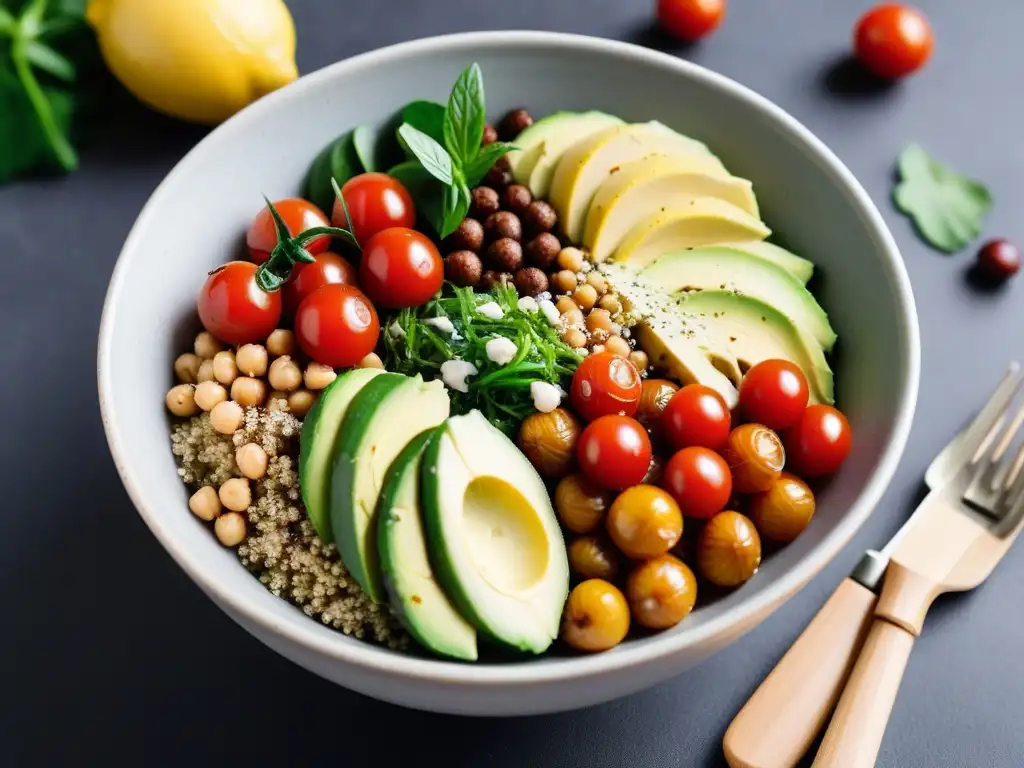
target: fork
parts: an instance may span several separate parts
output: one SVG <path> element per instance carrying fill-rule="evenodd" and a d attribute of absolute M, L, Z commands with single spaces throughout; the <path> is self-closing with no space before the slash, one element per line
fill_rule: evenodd
<path fill-rule="evenodd" d="M 915 638 L 920 634 L 927 611 L 938 594 L 972 589 L 985 580 L 1012 544 L 1024 524 L 1024 444 L 1011 459 L 1009 454 L 1014 438 L 1024 424 L 1024 405 L 1010 418 L 1009 403 L 965 445 L 966 461 L 950 481 L 933 490 L 923 501 L 915 522 L 893 554 L 875 610 L 874 621 L 813 764 L 814 768 L 869 768 L 875 761 Z"/>

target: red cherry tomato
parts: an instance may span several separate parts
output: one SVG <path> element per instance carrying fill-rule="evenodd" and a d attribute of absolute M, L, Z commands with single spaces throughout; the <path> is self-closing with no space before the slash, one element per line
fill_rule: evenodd
<path fill-rule="evenodd" d="M 639 422 L 630 417 L 618 415 L 604 415 L 590 423 L 584 430 L 579 440 L 577 457 L 582 472 L 594 483 L 604 488 L 621 489 L 640 484 L 646 475 L 651 464 L 652 448 L 647 432 Z"/>
<path fill-rule="evenodd" d="M 360 264 L 359 277 L 362 288 L 376 305 L 395 309 L 422 305 L 441 289 L 444 278 L 444 265 L 437 248 L 429 238 L 414 230 L 402 227 L 394 227 L 379 232 L 365 243 Z"/>
<path fill-rule="evenodd" d="M 290 233 L 294 237 L 311 228 L 330 225 L 328 219 L 318 207 L 302 199 L 292 198 L 273 202 L 274 206 L 284 221 Z M 278 243 L 277 232 L 273 218 L 268 208 L 264 207 L 255 217 L 248 232 L 246 240 L 250 257 L 256 264 L 261 264 L 269 259 L 270 253 Z M 331 241 L 330 236 L 322 236 L 304 245 L 309 254 L 315 255 L 326 251 Z"/>
<path fill-rule="evenodd" d="M 379 320 L 374 307 L 363 293 L 353 286 L 333 282 L 322 287 L 311 294 L 300 304 L 295 317 L 295 332 L 299 345 L 305 354 L 317 362 L 337 368 L 354 366 L 375 348 L 379 334 Z"/>
<path fill-rule="evenodd" d="M 799 367 L 789 361 L 780 359 L 770 359 L 758 363 L 747 372 L 742 381 L 739 392 L 740 409 L 748 421 L 759 423 L 777 431 L 788 428 L 798 421 L 806 408 L 808 400 L 808 386 L 805 376 Z"/>
<path fill-rule="evenodd" d="M 198 312 L 204 328 L 221 341 L 231 344 L 243 344 L 263 340 L 278 326 L 282 312 L 282 301 L 280 292 L 267 293 L 258 287 L 255 277 L 258 267 L 250 262 L 234 261 L 226 264 L 211 273 L 201 291 L 198 301 Z"/>
<path fill-rule="evenodd" d="M 726 9 L 726 0 L 658 0 L 657 15 L 660 23 L 666 32 L 672 36 L 687 41 L 694 41 L 708 34 L 718 27 L 725 15 Z"/>
<path fill-rule="evenodd" d="M 887 3 L 875 7 L 863 15 L 856 25 L 854 36 L 854 48 L 856 56 L 867 69 L 878 76 L 887 79 L 901 78 L 921 68 L 929 60 L 934 44 L 932 29 L 923 13 L 910 6 L 893 3 Z"/>
<path fill-rule="evenodd" d="M 846 459 L 851 449 L 851 431 L 849 423 L 843 414 L 832 406 L 824 405 L 812 405 L 807 408 L 797 423 L 782 435 L 787 459 L 786 468 L 805 478 L 818 477 L 834 473 Z"/>
<path fill-rule="evenodd" d="M 661 417 L 662 430 L 674 448 L 679 449 L 691 446 L 700 446 L 716 450 L 726 446 L 731 429 L 731 414 L 723 398 L 711 388 L 697 384 L 691 384 L 683 387 L 673 395 Z"/>
<path fill-rule="evenodd" d="M 604 415 L 622 413 L 627 416 L 634 416 L 637 412 L 642 393 L 642 380 L 635 366 L 626 359 L 611 352 L 602 352 L 585 358 L 578 367 L 573 377 L 570 396 L 573 408 L 585 421 L 592 421 Z"/>
<path fill-rule="evenodd" d="M 665 469 L 663 487 L 673 495 L 685 516 L 700 518 L 709 518 L 722 510 L 729 501 L 732 490 L 732 477 L 727 463 L 719 454 L 705 447 L 692 446 L 678 451 L 669 461 Z"/>
<path fill-rule="evenodd" d="M 327 251 L 316 256 L 313 264 L 298 263 L 294 266 L 291 278 L 282 289 L 285 311 L 292 315 L 306 297 L 324 285 L 336 283 L 358 286 L 357 272 L 350 262 L 334 252 Z"/>
<path fill-rule="evenodd" d="M 347 221 L 344 209 L 339 200 L 335 200 L 332 215 L 333 226 L 351 230 L 359 243 L 364 246 L 371 237 L 384 230 L 393 227 L 413 228 L 416 220 L 415 208 L 411 195 L 400 182 L 386 174 L 371 172 L 356 176 L 347 181 L 341 189 L 352 222 Z"/>

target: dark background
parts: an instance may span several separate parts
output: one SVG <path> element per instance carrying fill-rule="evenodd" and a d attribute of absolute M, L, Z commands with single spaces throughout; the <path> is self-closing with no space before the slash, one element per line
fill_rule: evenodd
<path fill-rule="evenodd" d="M 901 467 L 877 513 L 829 568 L 755 631 L 690 673 L 642 694 L 589 710 L 549 717 L 472 721 L 401 710 L 336 688 L 271 653 L 224 617 L 174 565 L 138 519 L 116 475 L 102 433 L 95 393 L 95 343 L 104 290 L 124 237 L 152 189 L 206 131 L 152 115 L 123 96 L 112 98 L 75 176 L 22 182 L 0 189 L 0 400 L 6 406 L 0 420 L 0 585 L 0 765 L 403 764 L 436 753 L 450 766 L 721 766 L 720 738 L 730 719 L 867 546 L 880 546 L 908 513 L 927 463 L 999 377 L 1008 358 L 1024 354 L 1020 283 L 993 294 L 972 288 L 964 275 L 973 255 L 943 256 L 924 247 L 887 201 L 894 157 L 912 139 L 964 172 L 987 181 L 997 199 L 985 233 L 1024 240 L 1021 76 L 1024 72 L 1024 4 L 1011 0 L 970 3 L 921 0 L 937 32 L 937 54 L 923 73 L 891 89 L 872 88 L 842 63 L 855 19 L 870 3 L 811 0 L 731 0 L 729 17 L 717 34 L 696 47 L 672 47 L 651 30 L 651 3 L 614 0 L 523 0 L 502 4 L 478 0 L 289 0 L 298 27 L 300 68 L 304 73 L 357 53 L 411 38 L 475 29 L 530 28 L 585 33 L 661 47 L 735 78 L 779 103 L 824 139 L 853 170 L 884 213 L 903 251 L 917 297 L 923 342 L 922 389 L 913 433 Z M 878 764 L 904 767 L 975 766 L 1017 768 L 1024 764 L 1024 620 L 1021 608 L 1024 556 L 1017 547 L 980 590 L 936 605 L 908 667 Z"/>

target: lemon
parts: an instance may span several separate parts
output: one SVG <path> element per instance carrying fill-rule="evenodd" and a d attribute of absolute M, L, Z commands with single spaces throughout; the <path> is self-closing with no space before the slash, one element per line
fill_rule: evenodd
<path fill-rule="evenodd" d="M 221 122 L 260 97 L 297 79 L 294 22 L 283 0 L 91 0 L 86 16 L 97 34 L 101 51 L 108 68 L 133 95 L 154 109 L 195 123 L 214 124 Z"/>

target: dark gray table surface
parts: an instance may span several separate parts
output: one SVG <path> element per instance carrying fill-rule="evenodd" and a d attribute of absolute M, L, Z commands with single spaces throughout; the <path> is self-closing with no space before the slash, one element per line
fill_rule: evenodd
<path fill-rule="evenodd" d="M 834 563 L 763 625 L 695 670 L 650 691 L 600 707 L 550 717 L 473 721 L 401 710 L 336 688 L 273 654 L 223 616 L 173 564 L 137 517 L 109 460 L 95 401 L 95 342 L 104 291 L 120 246 L 149 192 L 205 131 L 151 115 L 127 100 L 114 106 L 102 133 L 85 149 L 81 171 L 66 179 L 26 181 L 0 189 L 0 391 L 6 410 L 0 422 L 0 485 L 6 493 L 0 517 L 0 765 L 400 764 L 432 752 L 452 766 L 720 766 L 720 738 L 730 719 L 866 547 L 880 545 L 896 530 L 920 486 L 925 465 L 1002 372 L 1007 358 L 1024 355 L 1020 280 L 997 293 L 981 293 L 964 280 L 971 253 L 947 258 L 925 248 L 887 202 L 893 158 L 911 139 L 992 186 L 997 201 L 986 232 L 1024 241 L 1021 77 L 1024 72 L 1024 3 L 1008 0 L 972 4 L 921 0 L 937 31 L 937 56 L 920 76 L 887 91 L 868 90 L 841 65 L 853 23 L 868 1 L 732 0 L 729 18 L 718 34 L 697 47 L 668 49 L 734 78 L 778 102 L 824 139 L 853 170 L 879 205 L 902 249 L 917 297 L 923 344 L 922 388 L 912 436 L 899 470 L 879 509 Z M 973 594 L 942 600 L 933 610 L 906 673 L 878 763 L 885 766 L 1018 768 L 1024 764 L 1023 553 L 1016 551 Z M 651 29 L 651 3 L 616 0 L 519 0 L 501 5 L 477 0 L 392 0 L 385 2 L 290 0 L 298 29 L 302 72 L 393 42 L 452 31 L 523 28 L 569 31 L 664 46 Z"/>

